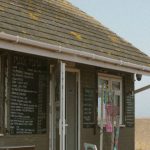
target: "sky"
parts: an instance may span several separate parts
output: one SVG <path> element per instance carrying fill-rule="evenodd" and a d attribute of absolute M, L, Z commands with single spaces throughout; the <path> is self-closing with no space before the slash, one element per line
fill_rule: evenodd
<path fill-rule="evenodd" d="M 117 34 L 122 37 L 126 40 L 131 43 L 145 53 L 150 56 L 150 0 L 69 0 L 71 3 L 78 7 L 85 12 L 92 16 L 98 20 L 104 25 Z M 150 118 L 150 89 L 143 92 L 136 94 L 135 99 L 135 112 L 136 118 Z M 137 89 L 146 85 L 150 84 L 150 76 L 143 76 L 141 81 L 135 81 L 135 89 Z"/>

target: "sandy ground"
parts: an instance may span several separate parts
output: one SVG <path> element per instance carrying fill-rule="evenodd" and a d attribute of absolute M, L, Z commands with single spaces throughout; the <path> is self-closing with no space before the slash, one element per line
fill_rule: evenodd
<path fill-rule="evenodd" d="M 150 119 L 136 119 L 135 124 L 135 150 L 150 150 Z"/>

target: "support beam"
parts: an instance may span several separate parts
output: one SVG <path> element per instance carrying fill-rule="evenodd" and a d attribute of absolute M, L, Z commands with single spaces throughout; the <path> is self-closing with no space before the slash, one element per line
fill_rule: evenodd
<path fill-rule="evenodd" d="M 145 90 L 150 89 L 150 85 L 146 85 L 148 86 L 145 86 L 141 88 L 134 91 L 135 95 L 136 94 Z"/>

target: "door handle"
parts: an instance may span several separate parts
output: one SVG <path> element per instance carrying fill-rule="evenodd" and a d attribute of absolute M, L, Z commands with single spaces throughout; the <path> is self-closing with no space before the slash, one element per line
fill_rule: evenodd
<path fill-rule="evenodd" d="M 66 124 L 65 123 L 65 127 L 68 127 L 70 125 Z"/>

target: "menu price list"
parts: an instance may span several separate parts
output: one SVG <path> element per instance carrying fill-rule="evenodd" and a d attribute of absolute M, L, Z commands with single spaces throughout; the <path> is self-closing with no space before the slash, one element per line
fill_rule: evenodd
<path fill-rule="evenodd" d="M 84 88 L 84 99 L 83 103 L 84 101 L 83 106 L 83 127 L 86 128 L 92 128 L 94 124 L 94 89 L 90 88 Z"/>
<path fill-rule="evenodd" d="M 45 61 L 35 57 L 26 56 L 18 55 L 14 55 L 16 56 L 12 56 L 11 77 L 11 82 L 10 103 L 10 133 L 13 134 L 26 134 L 45 133 L 46 131 L 46 113 L 47 93 L 47 85 L 48 80 L 47 76 L 48 72 L 47 61 Z"/>

